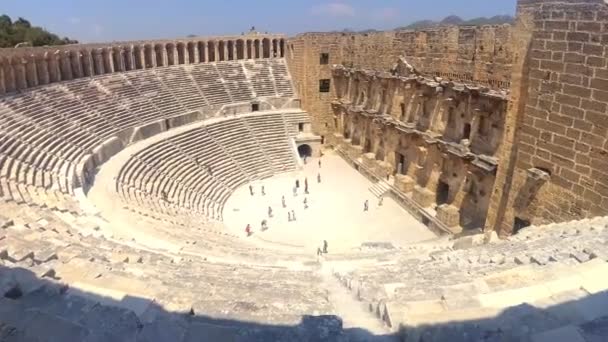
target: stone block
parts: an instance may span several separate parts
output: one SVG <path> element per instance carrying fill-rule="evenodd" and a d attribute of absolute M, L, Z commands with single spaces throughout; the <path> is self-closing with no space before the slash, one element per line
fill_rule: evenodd
<path fill-rule="evenodd" d="M 355 160 L 359 158 L 363 153 L 363 147 L 361 146 L 353 146 L 351 145 L 349 152 L 350 157 Z"/>
<path fill-rule="evenodd" d="M 413 200 L 417 203 L 424 208 L 431 207 L 435 202 L 435 197 L 436 197 L 435 193 L 428 189 L 419 186 L 415 186 L 414 189 L 413 196 Z"/>
<path fill-rule="evenodd" d="M 128 143 L 132 143 L 149 138 L 167 130 L 167 128 L 164 120 L 160 120 L 141 126 L 135 127 Z"/>
<path fill-rule="evenodd" d="M 395 185 L 399 191 L 403 192 L 404 193 L 408 193 L 413 191 L 415 184 L 414 180 L 410 177 L 406 175 L 402 175 L 400 174 L 395 177 Z"/>
<path fill-rule="evenodd" d="M 193 111 L 195 112 L 192 112 L 181 115 L 167 119 L 169 120 L 169 126 L 164 129 L 169 129 L 185 125 L 199 121 L 204 119 L 204 114 L 198 111 Z"/>
<path fill-rule="evenodd" d="M 100 166 L 113 156 L 120 152 L 124 147 L 124 143 L 117 137 L 112 137 L 107 140 L 101 145 L 96 147 L 93 151 L 93 155 L 95 162 L 95 166 Z"/>
<path fill-rule="evenodd" d="M 391 164 L 387 162 L 383 161 L 376 161 L 376 165 L 375 169 L 376 175 L 380 177 L 381 179 L 385 179 L 392 174 L 393 169 Z"/>
<path fill-rule="evenodd" d="M 460 213 L 458 208 L 454 206 L 446 204 L 438 206 L 436 216 L 444 224 L 449 227 L 454 227 L 459 226 L 460 220 Z"/>

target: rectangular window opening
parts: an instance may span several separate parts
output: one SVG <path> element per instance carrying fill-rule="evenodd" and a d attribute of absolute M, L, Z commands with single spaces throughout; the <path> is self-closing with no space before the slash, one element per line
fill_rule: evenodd
<path fill-rule="evenodd" d="M 321 53 L 320 56 L 320 63 L 321 65 L 325 65 L 329 64 L 329 53 Z"/>
<path fill-rule="evenodd" d="M 330 79 L 321 79 L 319 82 L 319 92 L 323 93 L 327 93 L 330 92 Z"/>

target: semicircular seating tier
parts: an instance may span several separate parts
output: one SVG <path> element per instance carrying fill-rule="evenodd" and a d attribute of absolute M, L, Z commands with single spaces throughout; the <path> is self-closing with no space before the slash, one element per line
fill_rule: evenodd
<path fill-rule="evenodd" d="M 99 164 L 108 158 L 99 148 L 113 139 L 122 146 L 127 145 L 137 138 L 137 129 L 155 123 L 167 129 L 187 123 L 229 113 L 233 114 L 251 111 L 251 103 L 257 103 L 260 109 L 265 110 L 289 106 L 294 95 L 290 76 L 284 59 L 263 59 L 174 66 L 112 74 L 68 81 L 30 89 L 0 99 L 0 185 L 1 195 L 22 202 L 37 201 L 37 192 L 49 192 L 63 204 L 64 194 L 73 194 L 74 188 L 82 185 L 83 162 L 92 158 Z"/>
<path fill-rule="evenodd" d="M 296 166 L 293 147 L 290 140 L 296 133 L 291 129 L 296 126 L 293 122 L 308 122 L 307 113 L 297 110 L 283 110 L 249 114 L 231 118 L 213 119 L 185 132 L 174 135 L 143 148 L 126 161 L 117 175 L 116 190 L 125 203 L 132 209 L 141 213 L 149 211 L 169 215 L 175 218 L 181 215 L 202 214 L 210 218 L 221 219 L 225 202 L 236 188 L 249 182 L 267 178 L 277 174 L 294 170 Z"/>

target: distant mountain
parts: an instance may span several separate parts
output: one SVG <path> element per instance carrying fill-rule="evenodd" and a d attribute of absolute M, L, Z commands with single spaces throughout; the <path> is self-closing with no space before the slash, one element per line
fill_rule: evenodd
<path fill-rule="evenodd" d="M 484 17 L 479 17 L 468 20 L 465 20 L 455 15 L 451 15 L 440 21 L 426 20 L 417 21 L 407 26 L 397 28 L 396 30 L 416 30 L 444 26 L 474 26 L 489 25 L 512 24 L 514 23 L 514 17 L 507 15 L 498 15 L 490 18 Z"/>

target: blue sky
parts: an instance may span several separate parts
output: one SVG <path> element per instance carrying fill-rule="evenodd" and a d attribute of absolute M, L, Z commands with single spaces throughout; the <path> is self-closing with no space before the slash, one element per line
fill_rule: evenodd
<path fill-rule="evenodd" d="M 83 0 L 0 0 L 0 13 L 5 13 L 15 19 L 19 16 L 25 17 L 35 25 L 42 26 L 54 32 L 83 42 L 182 37 L 189 34 L 204 35 L 239 34 L 253 25 L 260 30 L 291 35 L 302 32 L 340 30 L 347 28 L 356 30 L 371 29 L 389 29 L 408 24 L 419 19 L 439 19 L 452 14 L 467 18 L 500 14 L 514 14 L 517 0 L 327 0 L 237 0 Z"/>

